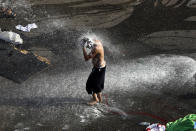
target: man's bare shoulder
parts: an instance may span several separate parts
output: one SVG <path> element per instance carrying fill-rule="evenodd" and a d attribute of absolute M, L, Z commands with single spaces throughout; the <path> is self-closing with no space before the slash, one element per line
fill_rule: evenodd
<path fill-rule="evenodd" d="M 103 50 L 102 46 L 98 45 L 97 44 L 94 48 L 94 51 L 98 53 L 102 51 Z"/>
<path fill-rule="evenodd" d="M 100 45 L 101 47 L 102 43 L 100 40 L 94 40 L 94 41 L 96 45 Z"/>
<path fill-rule="evenodd" d="M 103 50 L 103 46 L 100 40 L 94 40 L 95 44 L 94 49 L 96 53 L 101 53 Z"/>

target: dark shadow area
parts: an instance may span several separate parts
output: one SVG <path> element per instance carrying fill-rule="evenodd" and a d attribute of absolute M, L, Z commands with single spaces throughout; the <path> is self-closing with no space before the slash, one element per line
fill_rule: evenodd
<path fill-rule="evenodd" d="M 190 0 L 186 0 L 183 2 L 179 0 L 175 5 L 169 6 L 167 7 L 164 5 L 159 1 L 155 7 L 155 1 L 153 0 L 145 0 L 143 3 L 135 7 L 135 9 L 132 15 L 127 19 L 118 25 L 112 28 L 108 29 L 111 33 L 116 35 L 119 39 L 121 37 L 124 42 L 128 39 L 137 39 L 145 35 L 151 34 L 151 33 L 160 31 L 179 30 L 191 30 L 196 29 L 196 22 L 190 21 L 185 21 L 186 18 L 196 15 L 196 9 L 194 8 L 190 8 L 186 6 L 187 4 Z M 180 3 L 178 2 L 182 2 L 180 6 L 176 7 Z"/>
<path fill-rule="evenodd" d="M 131 1 L 125 2 L 117 4 L 112 4 L 112 1 L 111 4 L 93 4 L 96 2 L 100 2 L 100 0 L 92 0 L 94 1 L 88 0 L 84 0 L 82 1 L 78 1 L 66 3 L 53 4 L 49 4 L 33 5 L 32 8 L 33 12 L 39 17 L 37 17 L 38 21 L 43 19 L 46 18 L 47 18 L 45 13 L 44 13 L 45 11 L 52 16 L 58 16 L 58 18 L 62 18 L 64 17 L 71 18 L 77 16 L 84 15 L 91 16 L 100 15 L 98 14 L 104 15 L 101 13 L 109 13 L 122 10 L 127 4 L 134 3 Z M 77 6 L 80 5 L 84 5 L 82 4 L 87 4 L 90 6 Z M 89 13 L 89 11 L 92 11 L 92 13 Z M 89 4 L 92 3 L 92 6 Z M 77 7 L 74 7 L 75 6 Z"/>
<path fill-rule="evenodd" d="M 48 67 L 48 64 L 37 59 L 32 53 L 24 54 L 14 49 L 14 47 L 10 45 L 11 44 L 3 41 L 0 41 L 0 60 L 1 64 L 0 69 L 0 76 L 2 76 L 6 78 L 15 81 L 13 82 L 21 83 L 26 80 L 31 76 L 36 73 L 41 71 L 47 67 Z"/>
<path fill-rule="evenodd" d="M 37 97 L 35 98 L 9 98 L 11 99 L 1 98 L 0 101 L 0 106 L 14 106 L 18 107 L 18 106 L 35 107 L 52 106 L 65 106 L 65 104 L 83 104 L 85 105 L 87 101 L 83 100 L 85 99 L 76 98 L 72 98 L 68 97 L 60 98 L 57 97 L 53 98 Z"/>
<path fill-rule="evenodd" d="M 179 99 L 196 99 L 196 94 L 194 93 L 189 93 L 185 95 L 181 95 L 180 94 Z"/>

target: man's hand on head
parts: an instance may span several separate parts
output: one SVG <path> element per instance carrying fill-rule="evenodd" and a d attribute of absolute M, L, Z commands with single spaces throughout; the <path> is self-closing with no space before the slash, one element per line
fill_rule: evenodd
<path fill-rule="evenodd" d="M 96 49 L 95 48 L 91 50 L 91 51 L 88 55 L 85 48 L 83 48 L 83 52 L 85 61 L 87 61 L 92 58 L 94 58 L 97 53 Z"/>
<path fill-rule="evenodd" d="M 85 48 L 85 44 L 87 43 L 81 43 L 81 47 L 84 48 Z"/>
<path fill-rule="evenodd" d="M 83 48 L 84 48 L 87 42 L 87 40 L 88 39 L 84 38 L 80 41 L 82 42 L 80 43 Z"/>

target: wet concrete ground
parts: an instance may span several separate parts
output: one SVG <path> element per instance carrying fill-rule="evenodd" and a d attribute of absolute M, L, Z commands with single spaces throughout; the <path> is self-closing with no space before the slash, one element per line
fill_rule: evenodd
<path fill-rule="evenodd" d="M 24 40 L 24 44 L 16 49 L 8 43 L 1 41 L 0 92 L 0 130 L 38 130 L 42 131 L 55 130 L 71 130 L 75 131 L 79 130 L 96 131 L 104 130 L 125 131 L 140 131 L 146 128 L 137 124 L 141 122 L 160 123 L 164 124 L 177 119 L 191 113 L 195 113 L 195 91 L 196 81 L 195 77 L 196 71 L 195 34 L 195 24 L 193 16 L 195 16 L 195 7 L 186 6 L 188 1 L 180 2 L 176 0 L 160 1 L 163 3 L 156 3 L 156 1 L 133 1 L 129 0 L 119 1 L 89 1 L 84 0 L 68 1 L 48 1 L 48 3 L 41 1 L 24 1 L 20 0 L 12 5 L 18 15 L 16 19 L 8 19 L 2 18 L 0 21 L 1 28 L 19 33 Z M 86 32 L 92 32 L 103 42 L 105 51 L 105 58 L 107 62 L 107 69 L 103 103 L 92 107 L 85 105 L 89 98 L 85 90 L 85 83 L 91 70 L 92 66 L 90 62 L 84 62 L 81 49 L 77 39 Z M 18 24 L 26 24 L 36 22 L 39 28 L 27 33 L 15 30 L 14 26 Z M 40 60 L 39 57 L 48 59 L 50 64 Z M 21 49 L 28 51 L 28 54 L 21 53 Z M 191 16 L 191 21 L 186 20 Z"/>

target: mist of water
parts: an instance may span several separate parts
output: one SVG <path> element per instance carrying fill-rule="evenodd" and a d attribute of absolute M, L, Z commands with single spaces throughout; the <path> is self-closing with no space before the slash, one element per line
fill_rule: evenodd
<path fill-rule="evenodd" d="M 100 35 L 102 34 L 94 33 L 93 31 L 89 30 L 89 31 L 82 33 L 80 37 L 78 39 L 78 43 L 85 37 L 90 39 L 90 41 L 99 40 L 103 45 L 105 49 L 106 47 L 110 54 L 112 54 L 114 56 L 116 56 L 120 54 L 120 48 L 112 44 L 111 45 L 111 40 L 106 36 Z"/>
<path fill-rule="evenodd" d="M 188 57 L 178 56 L 172 56 L 168 57 L 164 56 L 152 56 L 150 57 L 142 58 L 135 60 L 116 65 L 108 65 L 107 68 L 105 86 L 105 92 L 118 91 L 128 91 L 133 89 L 146 88 L 150 86 L 153 86 L 158 89 L 165 88 L 170 84 L 174 83 L 176 88 L 182 87 L 189 79 L 191 79 L 196 72 L 196 62 L 192 59 Z M 9 85 L 9 87 L 16 87 L 11 89 L 11 91 L 7 90 L 12 97 L 65 97 L 88 98 L 85 89 L 85 84 L 88 76 L 91 70 L 75 69 L 67 72 L 66 69 L 63 69 L 64 67 L 58 67 L 62 69 L 62 73 L 51 73 L 56 71 L 54 69 L 50 74 L 50 75 L 46 72 L 36 76 L 23 83 L 22 85 L 17 85 L 11 82 L 7 82 Z M 7 93 L 1 94 L 3 95 Z"/>
<path fill-rule="evenodd" d="M 190 0 L 187 4 L 188 7 L 195 6 L 196 4 L 196 0 Z"/>

